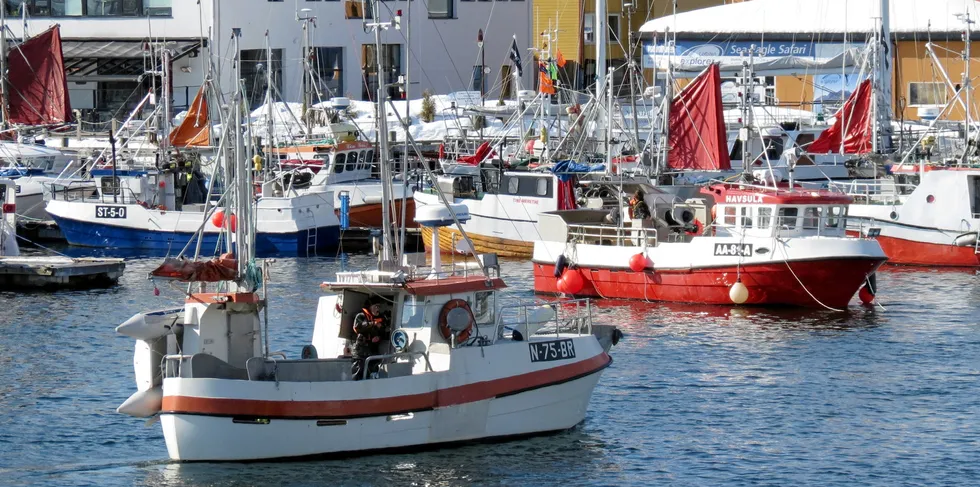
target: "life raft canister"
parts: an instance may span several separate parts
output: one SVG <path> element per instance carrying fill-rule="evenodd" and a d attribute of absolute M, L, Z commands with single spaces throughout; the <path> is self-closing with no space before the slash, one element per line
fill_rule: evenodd
<path fill-rule="evenodd" d="M 469 304 L 464 299 L 454 299 L 447 302 L 442 308 L 439 315 L 439 329 L 444 339 L 449 340 L 454 334 L 453 330 L 449 327 L 448 318 L 450 312 L 456 309 L 461 309 L 465 311 L 467 315 L 467 322 L 465 328 L 455 333 L 456 343 L 464 342 L 471 336 L 474 324 L 474 318 Z"/>

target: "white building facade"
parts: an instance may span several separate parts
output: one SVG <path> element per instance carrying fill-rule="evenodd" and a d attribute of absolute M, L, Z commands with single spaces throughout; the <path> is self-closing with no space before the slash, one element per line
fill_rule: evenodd
<path fill-rule="evenodd" d="M 99 122 L 122 117 L 141 100 L 153 82 L 142 73 L 154 69 L 145 49 L 146 41 L 168 42 L 174 55 L 172 70 L 175 111 L 187 106 L 200 86 L 211 64 L 226 93 L 234 84 L 232 28 L 240 29 L 241 71 L 251 105 L 262 104 L 269 67 L 283 100 L 301 102 L 304 86 L 316 94 L 314 102 L 341 95 L 357 99 L 373 99 L 379 77 L 375 67 L 374 35 L 359 16 L 365 5 L 360 0 L 134 0 L 0 0 L 6 3 L 8 28 L 17 36 L 39 34 L 55 23 L 60 23 L 72 105 L 86 121 Z M 380 3 L 382 22 L 392 22 L 400 11 L 401 29 L 389 28 L 382 33 L 383 78 L 390 84 L 409 71 L 408 98 L 419 98 L 423 90 L 439 93 L 481 89 L 479 74 L 484 73 L 483 88 L 488 99 L 497 98 L 502 81 L 512 69 L 508 54 L 515 35 L 526 66 L 530 66 L 531 0 L 388 0 Z M 303 47 L 308 45 L 313 73 L 304 84 Z M 533 80 L 534 69 L 524 69 L 523 85 Z M 482 52 L 477 40 L 480 30 L 484 32 Z M 392 87 L 390 96 L 401 97 L 401 90 Z M 267 46 L 272 48 L 272 63 L 267 62 Z M 304 44 L 304 25 L 310 32 Z"/>

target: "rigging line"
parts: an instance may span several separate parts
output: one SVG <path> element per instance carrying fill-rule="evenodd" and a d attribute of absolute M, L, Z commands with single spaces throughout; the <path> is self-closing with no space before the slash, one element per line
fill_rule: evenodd
<path fill-rule="evenodd" d="M 844 310 L 831 307 L 825 304 L 815 297 L 803 283 L 789 264 L 788 254 L 785 249 L 785 244 L 779 246 L 784 256 L 784 264 L 786 265 L 790 272 L 806 293 L 817 303 L 828 310 L 838 312 L 843 312 Z"/>

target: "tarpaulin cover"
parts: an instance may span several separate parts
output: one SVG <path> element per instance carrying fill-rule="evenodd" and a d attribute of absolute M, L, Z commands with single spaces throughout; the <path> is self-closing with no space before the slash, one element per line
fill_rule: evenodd
<path fill-rule="evenodd" d="M 597 164 L 593 165 L 578 163 L 572 160 L 563 160 L 557 162 L 550 168 L 551 172 L 557 176 L 560 181 L 567 181 L 575 177 L 575 173 L 582 173 L 601 172 L 605 170 L 605 164 Z"/>
<path fill-rule="evenodd" d="M 205 86 L 202 86 L 190 106 L 187 114 L 180 124 L 170 135 L 170 142 L 173 147 L 207 147 L 211 145 L 209 112 Z"/>
<path fill-rule="evenodd" d="M 845 102 L 841 109 L 837 113 L 835 123 L 822 132 L 814 142 L 807 148 L 808 152 L 817 154 L 838 152 L 843 146 L 843 154 L 863 154 L 872 151 L 872 128 L 871 124 L 872 98 L 871 79 L 865 79 Z"/>
<path fill-rule="evenodd" d="M 669 117 L 669 142 L 668 167 L 674 169 L 711 170 L 727 170 L 731 168 L 728 151 L 726 130 L 722 103 L 720 73 L 717 64 L 712 64 L 680 92 L 671 102 Z"/>
<path fill-rule="evenodd" d="M 234 280 L 237 276 L 237 262 L 233 254 L 223 254 L 219 258 L 208 261 L 194 261 L 181 258 L 168 258 L 156 269 L 151 272 L 151 276 L 179 280 L 185 282 L 214 282 Z"/>
<path fill-rule="evenodd" d="M 64 66 L 59 25 L 55 25 L 43 33 L 33 37 L 9 51 L 8 56 L 8 121 L 13 124 L 34 125 L 47 125 L 64 123 L 71 121 L 71 110 Z"/>
<path fill-rule="evenodd" d="M 458 157 L 457 162 L 463 164 L 477 165 L 492 155 L 491 146 L 489 142 L 483 142 L 477 149 L 474 155 L 464 156 Z"/>

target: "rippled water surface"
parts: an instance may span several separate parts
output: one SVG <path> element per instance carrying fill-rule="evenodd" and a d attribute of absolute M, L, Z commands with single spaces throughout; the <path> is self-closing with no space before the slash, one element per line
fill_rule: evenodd
<path fill-rule="evenodd" d="M 162 285 L 159 298 L 145 275 L 160 259 L 131 260 L 120 286 L 109 290 L 47 294 L 0 293 L 0 484 L 85 485 L 545 485 L 938 485 L 978 485 L 980 476 L 980 277 L 970 272 L 887 270 L 878 274 L 884 310 L 852 305 L 847 313 L 608 302 L 597 305 L 596 321 L 619 325 L 628 335 L 612 352 L 616 362 L 603 375 L 584 424 L 569 432 L 513 442 L 474 445 L 417 453 L 310 462 L 234 464 L 169 464 L 160 428 L 113 411 L 133 390 L 132 339 L 114 334 L 113 327 L 140 310 L 167 307 L 178 301 L 178 292 Z M 319 283 L 344 266 L 357 269 L 371 264 L 367 256 L 339 260 L 279 260 L 273 268 L 272 347 L 297 354 L 311 334 Z M 506 262 L 502 268 L 513 297 L 530 298 L 531 264 Z"/>

